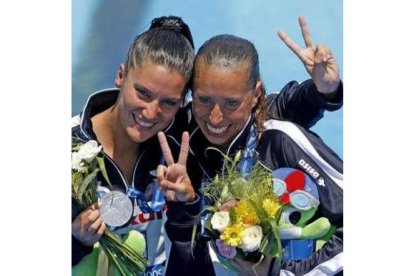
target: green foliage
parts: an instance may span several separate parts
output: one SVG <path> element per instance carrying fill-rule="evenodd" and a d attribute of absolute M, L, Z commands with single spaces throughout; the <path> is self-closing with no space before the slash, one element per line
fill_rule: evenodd
<path fill-rule="evenodd" d="M 263 199 L 269 194 L 273 194 L 272 187 L 272 179 L 270 174 L 258 161 L 254 166 L 251 174 L 246 179 L 242 178 L 237 168 L 237 165 L 240 160 L 241 152 L 239 150 L 233 159 L 222 153 L 218 149 L 212 148 L 208 149 L 214 149 L 220 152 L 225 160 L 225 167 L 228 169 L 221 175 L 216 175 L 214 179 L 208 183 L 202 192 L 204 196 L 205 196 L 214 202 L 226 202 L 232 199 L 239 199 L 243 198 L 247 199 L 251 199 L 256 202 Z"/>
<path fill-rule="evenodd" d="M 215 176 L 210 182 L 206 184 L 202 192 L 214 205 L 218 209 L 224 205 L 228 205 L 230 200 L 235 200 L 239 202 L 244 201 L 249 207 L 240 207 L 243 209 L 238 211 L 236 207 L 225 207 L 229 212 L 230 222 L 232 225 L 239 222 L 241 217 L 247 216 L 251 219 L 249 212 L 254 212 L 258 219 L 264 235 L 257 253 L 270 254 L 273 256 L 280 256 L 281 252 L 281 246 L 279 233 L 277 223 L 281 214 L 282 208 L 278 198 L 273 191 L 273 181 L 272 176 L 268 169 L 258 162 L 254 163 L 251 173 L 244 179 L 238 169 L 238 164 L 241 160 L 241 151 L 237 152 L 233 159 L 223 153 L 217 149 L 213 148 L 209 148 L 217 151 L 222 154 L 224 161 L 225 171 Z M 268 215 L 269 210 L 265 208 L 263 203 L 267 198 L 270 203 L 267 207 L 274 210 L 273 215 Z M 246 257 L 245 253 L 238 249 L 237 256 L 242 256 Z M 216 234 L 211 236 L 216 240 L 220 235 L 216 230 Z M 255 255 L 253 251 L 246 255 Z M 247 211 L 250 207 L 254 211 Z"/>

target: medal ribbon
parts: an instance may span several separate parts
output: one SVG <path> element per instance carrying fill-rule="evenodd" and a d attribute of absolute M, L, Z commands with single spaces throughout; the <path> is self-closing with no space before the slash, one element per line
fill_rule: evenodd
<path fill-rule="evenodd" d="M 133 187 L 129 187 L 127 191 L 127 195 L 132 199 L 130 200 L 136 199 L 137 205 L 139 206 L 143 213 L 153 213 L 158 212 L 163 210 L 165 203 L 164 192 L 161 191 L 157 182 L 156 177 L 152 183 L 152 187 L 151 200 L 147 201 L 144 193 Z M 162 156 L 159 163 L 165 165 L 165 161 Z"/>

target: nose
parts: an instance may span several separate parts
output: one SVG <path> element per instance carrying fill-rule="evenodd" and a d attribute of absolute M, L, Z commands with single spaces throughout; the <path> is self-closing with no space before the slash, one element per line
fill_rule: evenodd
<path fill-rule="evenodd" d="M 159 111 L 159 104 L 158 100 L 154 100 L 152 101 L 147 103 L 146 107 L 143 109 L 142 114 L 145 120 L 154 120 L 157 118 Z"/>
<path fill-rule="evenodd" d="M 216 103 L 212 110 L 209 117 L 210 121 L 213 125 L 218 125 L 223 119 L 223 114 L 219 105 L 217 104 Z"/>

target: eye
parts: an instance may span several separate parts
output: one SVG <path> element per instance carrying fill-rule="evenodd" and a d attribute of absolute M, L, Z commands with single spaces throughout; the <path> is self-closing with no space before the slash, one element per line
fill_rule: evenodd
<path fill-rule="evenodd" d="M 210 104 L 211 102 L 210 98 L 205 96 L 199 96 L 198 99 L 201 104 L 206 105 Z"/>
<path fill-rule="evenodd" d="M 288 208 L 282 212 L 281 219 L 285 224 L 289 224 L 296 225 L 300 220 L 302 216 L 301 212 L 300 212 L 295 208 Z"/>
<path fill-rule="evenodd" d="M 179 102 L 175 100 L 165 99 L 167 100 L 162 100 L 161 103 L 168 106 L 172 107 L 177 105 L 178 103 Z"/>
<path fill-rule="evenodd" d="M 225 105 L 228 108 L 233 109 L 239 106 L 240 104 L 240 102 L 236 100 L 226 100 Z"/>
<path fill-rule="evenodd" d="M 139 89 L 137 89 L 137 92 L 141 98 L 148 99 L 149 99 L 151 95 L 146 91 Z"/>
<path fill-rule="evenodd" d="M 290 212 L 289 218 L 289 222 L 290 220 L 291 224 L 296 225 L 296 223 L 298 223 L 301 218 L 301 213 L 299 211 L 295 211 L 291 213 Z"/>

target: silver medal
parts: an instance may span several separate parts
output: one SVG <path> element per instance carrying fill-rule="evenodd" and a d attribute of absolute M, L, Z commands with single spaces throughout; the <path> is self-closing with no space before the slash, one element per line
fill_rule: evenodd
<path fill-rule="evenodd" d="M 105 194 L 102 199 L 102 204 L 100 209 L 102 218 L 106 225 L 113 227 L 119 227 L 124 225 L 129 222 L 132 216 L 133 211 L 133 207 L 132 203 L 130 199 L 126 194 L 119 191 L 112 191 Z"/>

